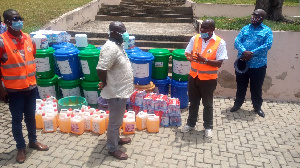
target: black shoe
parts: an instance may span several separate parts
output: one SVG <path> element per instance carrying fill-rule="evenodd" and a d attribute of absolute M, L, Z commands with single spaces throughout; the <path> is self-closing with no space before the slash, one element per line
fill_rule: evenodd
<path fill-rule="evenodd" d="M 240 106 L 238 106 L 234 105 L 230 110 L 230 112 L 235 112 L 240 109 Z"/>
<path fill-rule="evenodd" d="M 265 116 L 264 112 L 260 109 L 259 110 L 255 110 L 256 113 L 260 116 L 264 118 Z"/>

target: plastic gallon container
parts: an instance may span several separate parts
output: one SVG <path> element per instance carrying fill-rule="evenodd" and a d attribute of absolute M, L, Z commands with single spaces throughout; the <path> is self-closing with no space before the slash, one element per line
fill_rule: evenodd
<path fill-rule="evenodd" d="M 190 61 L 188 61 L 185 55 L 185 50 L 183 49 L 177 49 L 172 52 L 172 79 L 179 81 L 188 81 L 188 75 L 190 71 L 191 64 Z"/>
<path fill-rule="evenodd" d="M 37 82 L 38 92 L 41 99 L 46 99 L 48 95 L 49 96 L 52 96 L 58 98 L 62 97 L 61 96 L 60 92 L 58 88 L 58 77 L 59 76 L 55 75 L 51 78 L 43 79 L 37 78 L 36 80 Z"/>
<path fill-rule="evenodd" d="M 143 50 L 139 49 L 141 48 L 135 47 L 131 49 L 125 49 L 126 54 L 127 52 L 127 54 L 129 58 L 131 54 L 140 52 Z"/>
<path fill-rule="evenodd" d="M 188 82 L 180 82 L 172 79 L 171 82 L 171 97 L 174 97 L 179 99 L 180 103 L 180 109 L 182 109 L 188 107 L 189 98 L 188 97 Z"/>
<path fill-rule="evenodd" d="M 53 54 L 55 50 L 51 47 L 50 47 L 46 49 L 38 49 L 37 48 L 35 57 L 36 65 L 36 77 L 39 78 L 44 78 L 42 79 L 48 78 L 52 78 L 55 74 L 55 65 L 54 58 Z"/>
<path fill-rule="evenodd" d="M 84 126 L 85 130 L 91 131 L 92 129 L 92 117 L 91 113 L 87 112 L 84 112 L 82 115 L 83 120 L 84 118 Z"/>
<path fill-rule="evenodd" d="M 69 109 L 70 112 L 73 109 L 80 109 L 83 105 L 87 105 L 88 104 L 85 98 L 84 97 L 76 96 L 68 96 L 70 97 L 65 97 L 59 100 L 58 103 L 58 111 L 61 111 L 63 109 Z"/>
<path fill-rule="evenodd" d="M 97 108 L 98 104 L 98 98 L 100 95 L 100 90 L 98 88 L 99 81 L 93 82 L 91 82 L 83 80 L 81 84 L 81 85 L 83 89 L 84 96 L 86 99 L 88 103 L 88 105 L 94 108 Z"/>
<path fill-rule="evenodd" d="M 155 58 L 152 67 L 152 78 L 155 79 L 161 79 L 159 80 L 166 79 L 168 75 L 168 73 L 169 57 L 171 54 L 169 50 L 167 49 L 158 48 L 156 49 L 151 49 L 150 48 L 149 53 L 152 53 Z"/>
<path fill-rule="evenodd" d="M 157 116 L 154 114 L 148 114 L 147 123 L 147 131 L 151 133 L 154 132 L 159 132 L 159 124 L 160 126 L 159 116 Z"/>
<path fill-rule="evenodd" d="M 105 120 L 103 116 L 104 115 L 93 115 L 92 120 L 92 132 L 99 134 L 103 134 L 106 131 Z"/>
<path fill-rule="evenodd" d="M 73 96 L 81 96 L 81 89 L 80 87 L 81 81 L 80 79 L 70 80 L 63 80 L 61 77 L 58 81 L 58 84 L 60 89 L 62 93 L 63 98 L 64 97 Z"/>
<path fill-rule="evenodd" d="M 79 50 L 75 48 L 62 48 L 57 50 L 56 50 L 54 54 L 56 63 L 58 67 L 61 74 L 62 79 L 67 80 L 73 80 L 78 79 L 82 76 L 81 67 L 78 56 Z"/>
<path fill-rule="evenodd" d="M 71 115 L 70 114 L 62 113 L 59 115 L 58 124 L 59 122 L 59 127 L 61 132 L 70 133 L 71 131 L 71 126 L 70 119 Z"/>
<path fill-rule="evenodd" d="M 48 42 L 47 36 L 46 36 L 42 34 L 37 34 L 33 36 L 32 41 L 34 41 L 36 45 L 36 49 L 47 49 L 49 47 Z"/>
<path fill-rule="evenodd" d="M 36 127 L 38 129 L 43 129 L 43 122 L 42 115 L 44 112 L 42 109 L 42 107 L 39 107 L 38 111 L 37 109 L 35 113 Z"/>
<path fill-rule="evenodd" d="M 129 57 L 133 71 L 134 80 L 134 84 L 142 85 L 146 85 L 150 83 L 151 79 L 152 69 L 152 65 L 154 58 L 154 57 L 151 53 L 145 52 L 140 52 L 136 53 L 132 53 Z"/>
<path fill-rule="evenodd" d="M 87 47 L 88 43 L 87 36 L 87 34 L 75 34 L 75 36 L 76 46 L 79 47 L 83 48 Z"/>
<path fill-rule="evenodd" d="M 84 131 L 84 119 L 80 116 L 75 116 L 73 114 L 70 120 L 71 126 L 71 131 L 72 133 L 81 135 Z"/>
<path fill-rule="evenodd" d="M 43 131 L 46 132 L 55 132 L 57 128 L 57 123 L 56 116 L 52 113 L 44 113 L 42 114 L 43 124 Z"/>
<path fill-rule="evenodd" d="M 168 77 L 165 79 L 160 80 L 158 79 L 151 79 L 152 81 L 155 85 L 154 93 L 155 92 L 159 94 L 169 95 L 167 94 L 169 94 L 169 90 L 170 78 Z"/>
<path fill-rule="evenodd" d="M 134 134 L 135 132 L 135 115 L 129 115 L 125 114 L 123 120 L 123 125 L 122 123 L 123 130 L 123 134 Z"/>
<path fill-rule="evenodd" d="M 84 78 L 84 80 L 93 82 L 94 81 L 99 81 L 98 75 L 97 74 L 96 67 L 98 63 L 99 60 L 100 50 L 96 49 L 84 49 L 86 50 L 81 50 L 78 55 L 81 65 Z"/>
<path fill-rule="evenodd" d="M 138 130 L 143 130 L 147 128 L 146 121 L 147 123 L 147 118 L 148 114 L 146 112 L 140 111 L 136 116 L 136 126 Z"/>

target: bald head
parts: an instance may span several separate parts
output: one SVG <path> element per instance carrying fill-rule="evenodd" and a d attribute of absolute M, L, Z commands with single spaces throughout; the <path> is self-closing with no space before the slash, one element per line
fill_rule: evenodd
<path fill-rule="evenodd" d="M 114 21 L 110 23 L 109 28 L 110 31 L 116 31 L 121 33 L 126 31 L 125 25 L 121 22 L 117 21 Z"/>
<path fill-rule="evenodd" d="M 202 27 L 202 25 L 206 27 L 214 30 L 215 28 L 215 23 L 213 19 L 207 19 L 206 21 L 205 19 L 201 25 Z"/>
<path fill-rule="evenodd" d="M 255 15 L 262 17 L 264 19 L 266 16 L 266 12 L 262 9 L 256 9 L 253 14 L 257 14 Z"/>
<path fill-rule="evenodd" d="M 16 15 L 20 15 L 19 14 L 16 10 L 11 9 L 7 9 L 7 10 L 3 12 L 4 21 L 5 20 L 9 20 L 12 16 Z"/>

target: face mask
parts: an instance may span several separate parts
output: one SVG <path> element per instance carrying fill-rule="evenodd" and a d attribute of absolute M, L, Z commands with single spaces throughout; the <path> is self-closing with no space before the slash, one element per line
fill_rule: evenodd
<path fill-rule="evenodd" d="M 20 31 L 23 27 L 23 21 L 12 21 L 12 25 L 11 28 L 16 31 Z"/>
<path fill-rule="evenodd" d="M 123 40 L 124 42 L 128 42 L 129 40 L 129 34 L 126 32 L 125 31 L 122 35 Z"/>
<path fill-rule="evenodd" d="M 251 22 L 252 24 L 256 24 L 260 22 L 261 21 L 261 17 L 259 17 L 251 16 Z"/>
<path fill-rule="evenodd" d="M 200 33 L 202 39 L 203 38 L 208 38 L 209 37 L 208 33 Z"/>

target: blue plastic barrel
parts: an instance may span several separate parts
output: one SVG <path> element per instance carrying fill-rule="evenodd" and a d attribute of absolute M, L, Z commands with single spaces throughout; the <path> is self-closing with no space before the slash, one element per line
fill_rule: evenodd
<path fill-rule="evenodd" d="M 81 67 L 78 56 L 79 50 L 76 48 L 61 48 L 57 50 L 56 50 L 54 54 L 56 60 L 55 60 L 61 74 L 61 78 L 64 80 L 73 80 L 78 79 L 80 78 L 82 74 Z"/>
<path fill-rule="evenodd" d="M 146 85 L 150 84 L 152 72 L 152 66 L 154 58 L 154 56 L 150 53 L 141 51 L 136 53 L 131 53 L 129 57 L 133 71 L 134 80 L 134 84 L 142 85 Z"/>
<path fill-rule="evenodd" d="M 168 77 L 165 79 L 160 80 L 158 79 L 153 79 L 153 78 L 151 79 L 153 83 L 154 83 L 156 88 L 155 89 L 157 88 L 158 89 L 158 93 L 161 94 L 167 95 L 169 94 L 169 90 L 170 78 Z"/>
<path fill-rule="evenodd" d="M 187 107 L 188 105 L 189 100 L 188 95 L 188 83 L 187 81 L 183 82 L 177 81 L 172 79 L 171 82 L 171 97 L 174 97 L 179 99 L 180 103 L 180 109 L 183 109 Z"/>
<path fill-rule="evenodd" d="M 129 58 L 132 53 L 137 53 L 142 51 L 140 48 L 136 47 L 135 47 L 131 49 L 125 49 L 126 54 L 127 52 L 127 54 Z"/>

